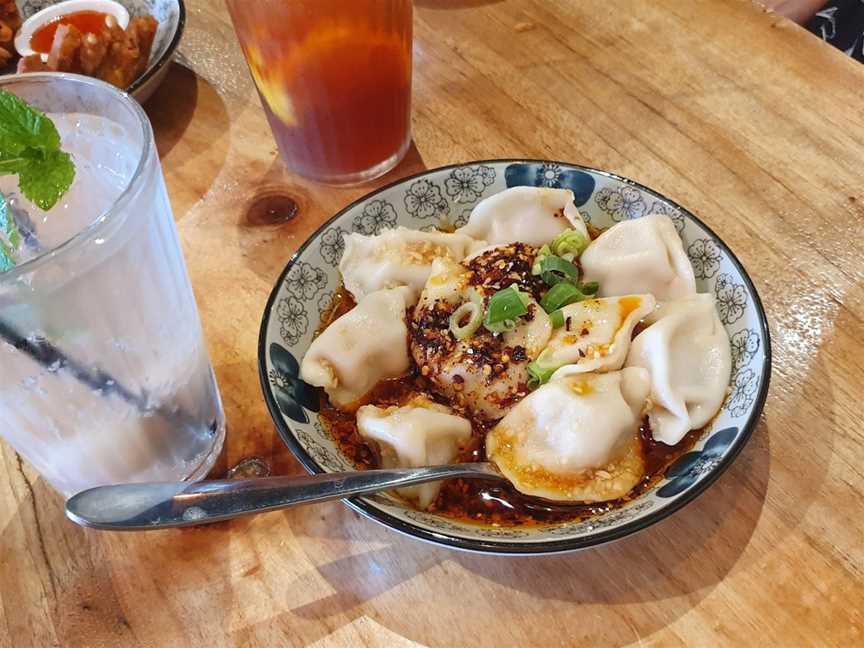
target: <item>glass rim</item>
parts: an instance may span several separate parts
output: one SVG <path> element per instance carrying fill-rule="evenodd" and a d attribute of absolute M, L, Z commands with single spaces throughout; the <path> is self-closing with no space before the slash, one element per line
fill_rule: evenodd
<path fill-rule="evenodd" d="M 107 92 L 111 99 L 126 105 L 137 119 L 142 137 L 142 143 L 138 160 L 134 170 L 126 186 L 113 202 L 85 226 L 56 246 L 0 274 L 0 284 L 9 283 L 34 270 L 72 252 L 94 238 L 111 223 L 115 220 L 116 215 L 125 207 L 138 187 L 154 142 L 153 134 L 149 119 L 140 104 L 130 95 L 107 83 L 91 77 L 70 73 L 48 72 L 41 72 L 0 76 L 0 89 L 6 89 L 21 82 L 53 83 L 62 82 L 90 86 L 102 92 Z"/>

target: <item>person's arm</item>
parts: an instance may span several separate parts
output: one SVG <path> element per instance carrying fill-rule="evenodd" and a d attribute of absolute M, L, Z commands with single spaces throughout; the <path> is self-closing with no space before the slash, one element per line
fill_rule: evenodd
<path fill-rule="evenodd" d="M 826 0 L 759 0 L 760 4 L 790 19 L 799 24 L 803 24 L 807 22 L 826 4 Z"/>

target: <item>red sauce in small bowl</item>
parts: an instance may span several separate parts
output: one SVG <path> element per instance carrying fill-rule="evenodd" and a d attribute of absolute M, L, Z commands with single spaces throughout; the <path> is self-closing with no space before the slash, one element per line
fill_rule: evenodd
<path fill-rule="evenodd" d="M 75 26 L 82 34 L 91 33 L 99 33 L 105 26 L 105 21 L 108 14 L 101 12 L 88 10 L 76 12 L 61 16 L 42 26 L 33 33 L 29 44 L 32 50 L 39 53 L 50 53 L 52 44 L 56 31 L 60 25 L 69 24 Z"/>

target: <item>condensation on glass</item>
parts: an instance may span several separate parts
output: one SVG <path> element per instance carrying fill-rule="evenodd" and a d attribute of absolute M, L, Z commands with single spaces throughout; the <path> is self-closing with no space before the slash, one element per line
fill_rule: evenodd
<path fill-rule="evenodd" d="M 101 82 L 77 77 L 36 74 L 0 79 L 0 88 L 13 92 L 50 115 L 61 133 L 62 147 L 73 155 L 77 176 L 71 189 L 50 212 L 42 212 L 19 194 L 15 176 L 0 177 L 0 188 L 30 232 L 18 253 L 19 265 L 0 276 L 0 434 L 59 491 L 67 496 L 90 486 L 119 482 L 193 479 L 205 476 L 220 452 L 225 433 L 224 416 L 147 116 L 135 101 Z"/>

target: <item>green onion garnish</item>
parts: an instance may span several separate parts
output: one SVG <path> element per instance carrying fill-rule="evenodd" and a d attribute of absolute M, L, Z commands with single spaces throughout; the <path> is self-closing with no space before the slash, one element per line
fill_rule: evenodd
<path fill-rule="evenodd" d="M 497 323 L 491 324 L 484 322 L 484 327 L 488 330 L 493 333 L 503 333 L 514 330 L 516 327 L 516 321 L 509 319 Z"/>
<path fill-rule="evenodd" d="M 577 267 L 572 263 L 558 256 L 551 255 L 546 257 L 541 261 L 540 268 L 540 276 L 547 285 L 552 286 L 564 281 L 577 281 L 579 272 Z"/>
<path fill-rule="evenodd" d="M 486 326 L 496 324 L 508 320 L 514 320 L 528 312 L 527 306 L 525 298 L 515 285 L 512 285 L 507 288 L 498 291 L 490 299 L 485 321 Z"/>
<path fill-rule="evenodd" d="M 548 382 L 552 375 L 561 365 L 558 363 L 549 362 L 549 357 L 550 353 L 548 349 L 540 354 L 535 361 L 531 362 L 527 367 L 528 375 L 529 373 L 528 387 L 533 390 Z"/>
<path fill-rule="evenodd" d="M 483 310 L 481 306 L 474 302 L 470 301 L 464 303 L 451 314 L 449 321 L 449 329 L 457 340 L 462 340 L 474 334 L 481 324 L 483 319 Z M 468 318 L 464 325 L 459 323 Z"/>
<path fill-rule="evenodd" d="M 552 254 L 572 260 L 578 257 L 585 249 L 588 245 L 588 240 L 581 234 L 572 229 L 568 229 L 557 236 L 553 241 L 550 246 Z"/>
<path fill-rule="evenodd" d="M 599 283 L 595 281 L 596 282 L 588 282 L 583 284 L 579 284 L 578 287 L 584 295 L 596 295 L 599 290 Z"/>
<path fill-rule="evenodd" d="M 519 297 L 526 309 L 531 301 L 531 295 L 526 292 L 520 290 L 517 284 L 513 284 L 509 287 L 516 291 Z"/>
<path fill-rule="evenodd" d="M 557 329 L 564 325 L 565 321 L 565 318 L 562 310 L 556 310 L 550 314 L 550 318 L 553 328 Z"/>
<path fill-rule="evenodd" d="M 536 276 L 540 275 L 542 270 L 541 266 L 543 259 L 544 259 L 552 254 L 549 245 L 543 245 L 538 252 L 535 258 L 534 262 L 532 266 L 532 275 Z"/>
<path fill-rule="evenodd" d="M 584 300 L 587 296 L 575 285 L 568 282 L 562 282 L 554 285 L 548 290 L 539 303 L 547 313 L 551 313 L 569 304 Z"/>

